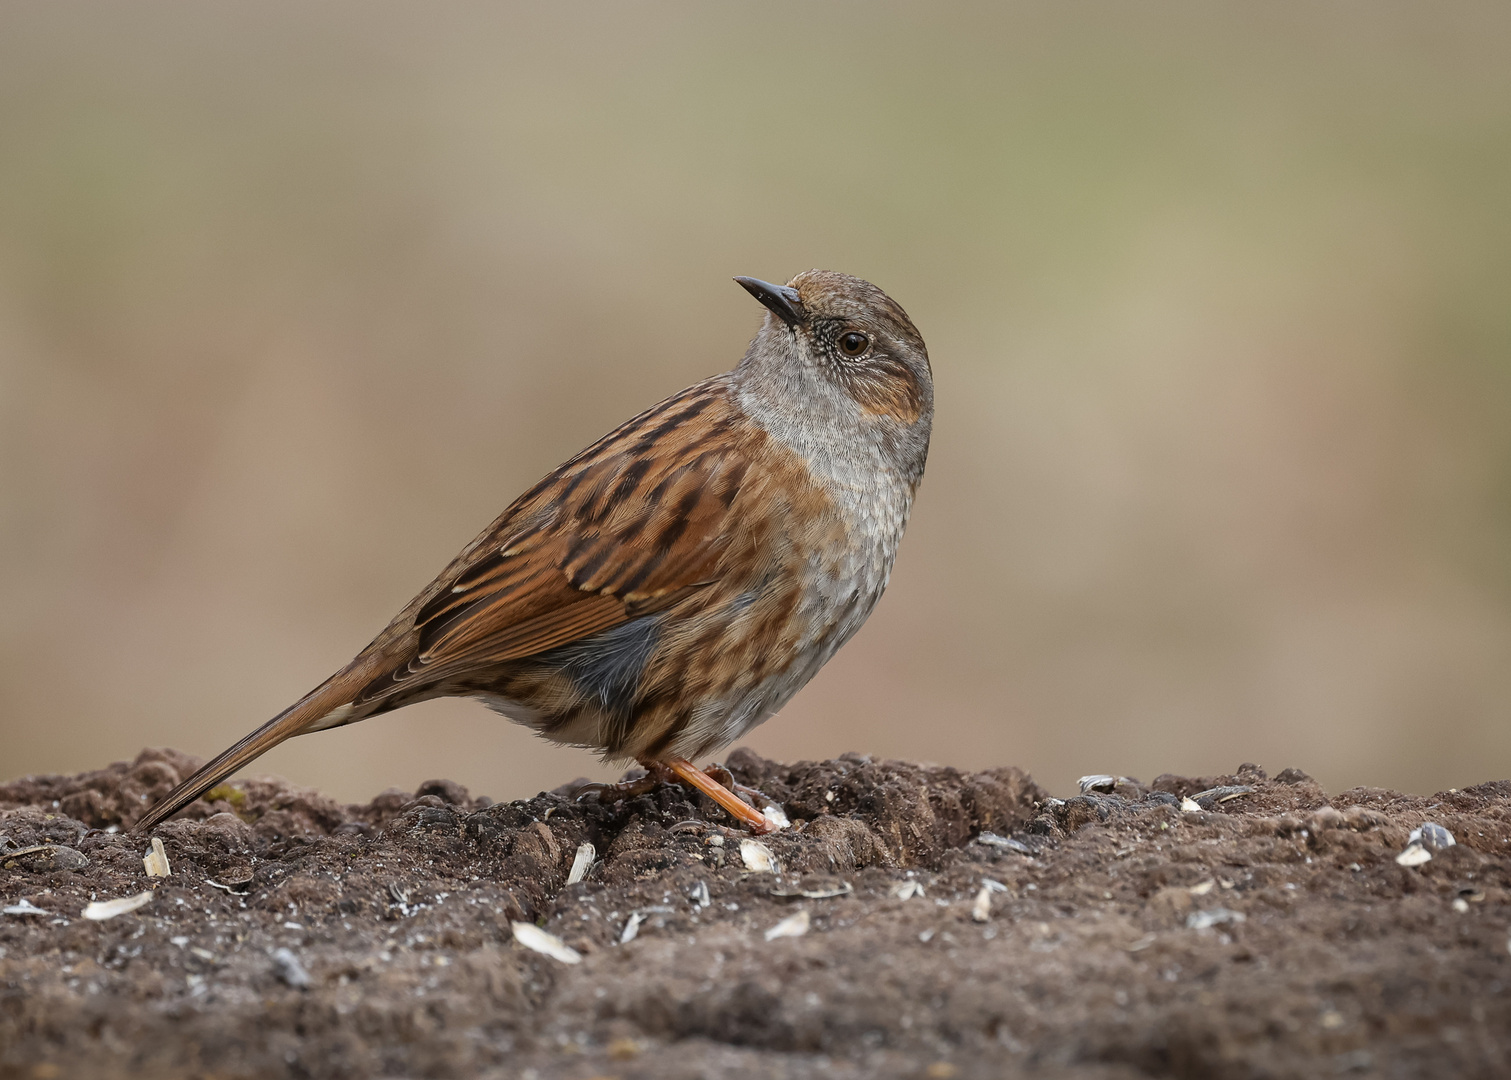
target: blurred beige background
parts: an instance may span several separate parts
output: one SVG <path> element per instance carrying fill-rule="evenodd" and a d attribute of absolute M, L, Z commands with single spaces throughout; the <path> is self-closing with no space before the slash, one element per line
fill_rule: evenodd
<path fill-rule="evenodd" d="M 750 745 L 786 760 L 854 750 L 979 767 L 1016 762 L 1063 794 L 1081 773 L 1223 772 L 1244 761 L 1305 768 L 1333 789 L 1364 783 L 1427 791 L 1511 774 L 1511 6 L 1447 4 L 766 3 L 759 4 L 5 4 L 0 21 L 0 774 L 82 770 L 165 743 L 208 755 L 263 721 L 345 661 L 517 492 L 624 417 L 737 360 L 762 314 L 730 275 L 783 279 L 814 265 L 872 278 L 908 308 L 930 344 L 939 390 L 934 455 L 890 591 L 866 630 Z M 445 702 L 289 743 L 254 766 L 353 800 L 441 775 L 504 798 L 599 773 L 587 753 L 549 748 L 472 702 Z"/>

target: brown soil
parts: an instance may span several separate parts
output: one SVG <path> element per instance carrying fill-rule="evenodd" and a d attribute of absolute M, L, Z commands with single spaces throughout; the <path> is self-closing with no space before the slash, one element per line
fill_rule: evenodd
<path fill-rule="evenodd" d="M 1013 768 L 977 773 L 860 758 L 783 766 L 736 751 L 730 768 L 783 803 L 795 827 L 765 840 L 780 871 L 750 873 L 722 812 L 675 787 L 606 807 L 553 793 L 495 806 L 444 780 L 349 807 L 275 781 L 242 782 L 159 829 L 173 874 L 149 879 L 143 839 L 121 830 L 196 763 L 181 753 L 147 750 L 135 762 L 76 777 L 30 777 L 0 787 L 0 901 L 44 912 L 0 915 L 0 1076 L 585 1077 L 1307 1077 L 1343 1075 L 1491 1077 L 1511 1075 L 1511 863 L 1511 781 L 1423 798 L 1361 788 L 1331 796 L 1293 769 L 1272 780 L 1250 765 L 1232 777 L 1160 778 L 1058 802 Z M 1416 867 L 1396 863 L 1411 830 L 1431 820 L 1459 840 Z M 575 966 L 520 946 L 511 931 L 517 921 L 539 924 L 582 955 Z M 86 903 L 154 891 L 146 906 L 103 922 L 80 917 Z M 598 854 L 583 882 L 564 884 L 582 842 Z M 808 933 L 768 940 L 765 931 L 805 911 Z M 632 917 L 639 935 L 620 943 Z"/>

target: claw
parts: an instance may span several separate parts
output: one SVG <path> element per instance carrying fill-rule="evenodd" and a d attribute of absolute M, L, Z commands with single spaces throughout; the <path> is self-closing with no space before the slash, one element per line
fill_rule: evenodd
<path fill-rule="evenodd" d="M 600 782 L 594 782 L 580 786 L 572 792 L 571 797 L 574 802 L 584 802 L 596 796 L 598 802 L 613 801 L 614 796 L 608 794 L 610 788 L 618 786 Z"/>

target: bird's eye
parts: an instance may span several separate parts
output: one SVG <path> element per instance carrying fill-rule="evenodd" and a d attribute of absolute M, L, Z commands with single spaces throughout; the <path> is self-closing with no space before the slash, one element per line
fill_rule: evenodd
<path fill-rule="evenodd" d="M 842 353 L 848 357 L 857 357 L 863 354 L 870 346 L 870 340 L 864 333 L 852 331 L 839 336 L 838 345 Z"/>

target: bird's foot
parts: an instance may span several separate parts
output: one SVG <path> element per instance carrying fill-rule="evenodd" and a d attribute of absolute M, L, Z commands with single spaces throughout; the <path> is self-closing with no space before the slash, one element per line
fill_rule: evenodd
<path fill-rule="evenodd" d="M 750 831 L 758 835 L 775 831 L 785 820 L 785 814 L 774 819 L 742 799 L 741 795 L 750 797 L 763 807 L 772 806 L 780 813 L 780 806 L 755 789 L 736 784 L 732 775 L 721 766 L 712 766 L 715 777 L 699 769 L 686 759 L 673 757 L 663 761 L 640 761 L 647 771 L 645 776 L 615 783 L 594 783 L 578 788 L 573 797 L 578 801 L 595 796 L 600 803 L 615 802 L 649 793 L 664 783 L 683 783 L 705 794 Z"/>
<path fill-rule="evenodd" d="M 616 802 L 650 793 L 662 784 L 678 782 L 676 775 L 666 766 L 656 762 L 641 762 L 646 769 L 646 775 L 635 779 L 611 783 L 588 783 L 576 789 L 572 796 L 575 801 L 582 801 L 594 796 L 600 803 Z"/>
<path fill-rule="evenodd" d="M 781 804 L 757 788 L 738 783 L 731 772 L 721 764 L 715 763 L 706 768 L 704 772 L 716 781 L 733 792 L 744 801 L 752 805 L 772 822 L 776 828 L 785 828 L 789 826 L 784 810 Z"/>
<path fill-rule="evenodd" d="M 774 831 L 779 827 L 773 820 L 741 799 L 734 789 L 733 776 L 721 767 L 714 767 L 726 780 L 716 779 L 683 758 L 668 758 L 665 764 L 677 778 L 708 796 L 751 832 L 759 835 Z"/>

